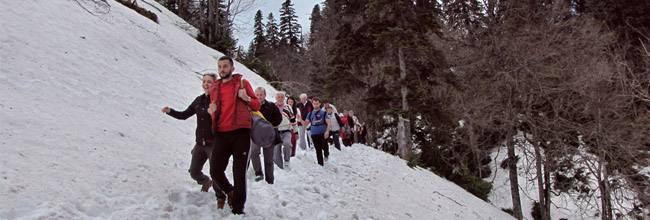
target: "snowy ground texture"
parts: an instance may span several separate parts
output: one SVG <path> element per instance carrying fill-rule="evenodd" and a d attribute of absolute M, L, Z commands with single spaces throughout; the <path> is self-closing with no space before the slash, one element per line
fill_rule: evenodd
<path fill-rule="evenodd" d="M 194 139 L 195 117 L 185 121 L 178 121 L 160 112 L 161 107 L 168 106 L 182 110 L 198 95 L 202 93 L 199 73 L 216 72 L 216 61 L 222 54 L 204 46 L 193 39 L 185 23 L 152 0 L 139 0 L 139 4 L 158 15 L 158 24 L 111 0 L 105 5 L 96 0 L 33 0 L 7 1 L 1 0 L 0 9 L 0 219 L 419 219 L 512 219 L 509 215 L 426 170 L 408 168 L 404 161 L 362 145 L 332 152 L 331 159 L 324 167 L 317 166 L 314 151 L 300 151 L 291 161 L 292 170 L 276 170 L 275 185 L 249 181 L 245 216 L 234 216 L 227 210 L 217 210 L 214 193 L 202 193 L 187 171 Z M 270 101 L 276 92 L 264 80 L 237 62 L 234 67 L 256 86 L 266 87 Z M 226 171 L 231 178 L 231 167 Z"/>

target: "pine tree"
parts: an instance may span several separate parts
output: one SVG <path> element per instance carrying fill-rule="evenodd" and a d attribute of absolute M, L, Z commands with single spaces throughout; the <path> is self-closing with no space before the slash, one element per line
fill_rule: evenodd
<path fill-rule="evenodd" d="M 297 16 L 291 0 L 286 0 L 282 5 L 280 12 L 280 29 L 281 41 L 283 45 L 287 45 L 293 48 L 299 48 L 300 46 L 301 27 L 297 20 L 298 16 Z"/>
<path fill-rule="evenodd" d="M 262 11 L 258 10 L 254 18 L 254 34 L 255 36 L 251 43 L 250 47 L 249 48 L 249 52 L 253 57 L 258 58 L 262 56 L 265 51 L 266 47 L 267 40 L 266 40 L 264 27 Z"/>
<path fill-rule="evenodd" d="M 316 41 L 316 37 L 320 35 L 319 31 L 321 23 L 323 18 L 322 18 L 320 6 L 317 3 L 313 8 L 310 19 L 311 23 L 310 30 L 310 36 L 309 44 L 313 46 L 315 39 Z"/>
<path fill-rule="evenodd" d="M 205 15 L 206 21 L 199 30 L 199 35 L 197 40 L 214 49 L 222 52 L 227 55 L 234 55 L 236 48 L 237 41 L 233 37 L 232 23 L 229 19 L 227 12 L 227 8 L 223 0 L 207 0 Z"/>
<path fill-rule="evenodd" d="M 277 48 L 280 42 L 280 35 L 278 26 L 272 12 L 267 17 L 267 23 L 265 27 L 266 29 L 266 35 L 267 45 L 271 48 Z"/>
<path fill-rule="evenodd" d="M 406 83 L 415 80 L 426 82 L 436 77 L 435 69 L 443 66 L 445 62 L 441 51 L 435 47 L 429 39 L 429 34 L 440 34 L 440 28 L 438 20 L 440 15 L 439 8 L 436 1 L 426 0 L 413 1 L 409 0 L 372 0 L 366 13 L 369 32 L 376 37 L 374 47 L 384 55 L 378 59 L 385 66 L 390 68 L 389 74 L 393 75 L 392 83 L 401 92 L 399 101 L 400 105 L 397 116 L 397 134 L 398 154 L 405 159 L 411 159 L 412 142 L 411 127 L 411 122 L 414 117 L 414 111 L 410 109 L 411 102 L 416 101 L 409 97 L 409 91 L 416 90 L 417 83 Z M 425 73 L 418 70 L 418 66 L 427 66 Z"/>

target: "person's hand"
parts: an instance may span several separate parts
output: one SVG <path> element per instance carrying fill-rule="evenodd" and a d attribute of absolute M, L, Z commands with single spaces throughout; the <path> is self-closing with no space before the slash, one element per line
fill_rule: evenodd
<path fill-rule="evenodd" d="M 239 89 L 238 93 L 238 97 L 245 101 L 247 101 L 247 102 L 251 100 L 251 97 L 248 96 L 246 90 L 242 88 L 243 89 Z"/>
<path fill-rule="evenodd" d="M 162 108 L 162 112 L 165 113 L 169 113 L 170 112 L 170 108 L 166 106 L 167 107 Z"/>
<path fill-rule="evenodd" d="M 329 131 L 326 131 L 324 135 L 324 139 L 328 139 L 329 137 Z"/>
<path fill-rule="evenodd" d="M 217 108 L 216 104 L 213 102 L 212 101 L 209 105 L 209 107 L 207 111 L 211 114 L 215 112 Z"/>

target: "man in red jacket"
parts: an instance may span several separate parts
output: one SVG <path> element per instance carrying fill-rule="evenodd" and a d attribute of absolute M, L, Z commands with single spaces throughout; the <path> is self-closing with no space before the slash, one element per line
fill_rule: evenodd
<path fill-rule="evenodd" d="M 252 119 L 249 108 L 255 111 L 260 110 L 260 104 L 251 86 L 247 80 L 243 80 L 241 74 L 233 74 L 234 68 L 234 63 L 232 58 L 225 56 L 218 59 L 218 68 L 220 79 L 214 82 L 210 92 L 211 103 L 208 111 L 212 116 L 212 129 L 215 134 L 214 141 L 210 164 L 210 171 L 214 184 L 217 184 L 228 196 L 228 203 L 231 207 L 234 214 L 243 214 L 244 206 L 246 199 L 246 183 L 245 174 L 247 166 L 248 153 L 250 148 L 250 132 Z M 234 187 L 230 183 L 225 174 L 225 170 L 227 166 L 231 155 L 233 156 L 233 169 Z M 224 200 L 217 200 L 218 206 L 223 207 Z"/>

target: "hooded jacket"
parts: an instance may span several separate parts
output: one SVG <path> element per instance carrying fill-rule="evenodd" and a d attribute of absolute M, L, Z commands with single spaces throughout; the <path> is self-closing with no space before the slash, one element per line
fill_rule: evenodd
<path fill-rule="evenodd" d="M 250 84 L 247 80 L 243 80 L 243 82 L 247 95 L 251 98 L 251 102 L 246 102 L 238 97 L 238 91 L 242 85 L 242 74 L 233 74 L 233 79 L 226 83 L 234 83 L 232 93 L 234 96 L 234 100 L 222 100 L 221 87 L 223 83 L 223 79 L 219 79 L 213 83 L 213 87 L 209 92 L 212 103 L 217 103 L 217 110 L 212 115 L 212 132 L 225 132 L 243 128 L 251 129 L 252 120 L 249 108 L 257 112 L 260 108 L 260 104 Z M 233 105 L 234 105 L 234 108 L 227 108 Z M 233 112 L 226 112 L 228 111 L 235 111 Z"/>

